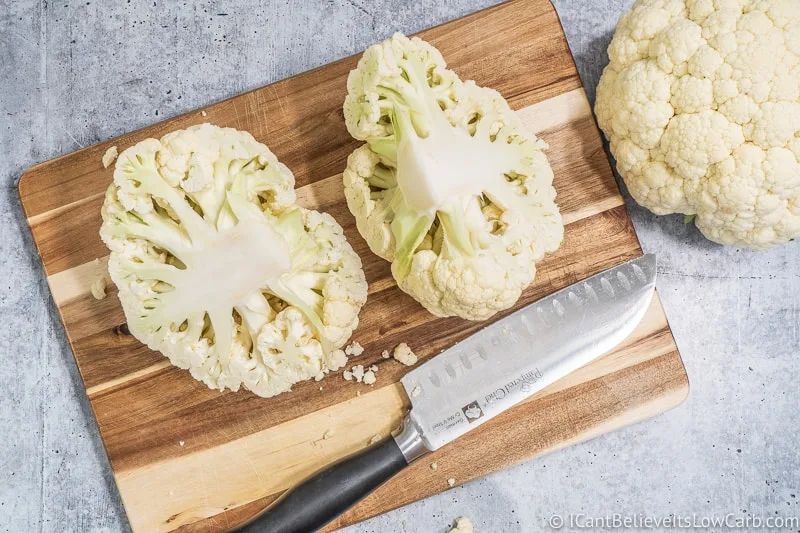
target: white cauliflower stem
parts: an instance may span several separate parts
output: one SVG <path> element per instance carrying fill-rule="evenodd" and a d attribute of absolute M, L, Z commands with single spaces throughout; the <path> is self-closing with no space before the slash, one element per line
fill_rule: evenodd
<path fill-rule="evenodd" d="M 536 261 L 559 246 L 563 233 L 562 220 L 554 201 L 553 174 L 542 151 L 546 145 L 524 129 L 518 118 L 498 92 L 462 81 L 447 68 L 439 51 L 423 41 L 397 34 L 390 39 L 367 50 L 349 77 L 344 112 L 348 129 L 352 136 L 368 143 L 351 154 L 344 175 L 345 194 L 360 231 L 374 253 L 391 262 L 397 284 L 435 315 L 481 320 L 513 305 L 534 277 Z"/>
<path fill-rule="evenodd" d="M 328 215 L 294 206 L 294 177 L 263 144 L 258 143 L 246 132 L 204 124 L 138 143 L 120 154 L 103 206 L 101 236 L 111 251 L 108 270 L 117 287 L 131 333 L 152 349 L 161 351 L 175 364 L 212 388 L 237 390 L 241 385 L 261 396 L 271 396 L 290 389 L 291 385 L 344 365 L 335 349 L 344 344 L 359 321 L 357 315 L 366 298 L 366 283 L 359 259 L 346 241 L 340 226 Z"/>
<path fill-rule="evenodd" d="M 657 214 L 682 213 L 695 216 L 693 220 L 706 237 L 719 243 L 762 249 L 800 237 L 800 2 L 793 0 L 638 0 L 619 22 L 608 52 L 610 61 L 598 85 L 595 109 L 599 124 L 607 136 L 619 170 L 635 200 Z"/>

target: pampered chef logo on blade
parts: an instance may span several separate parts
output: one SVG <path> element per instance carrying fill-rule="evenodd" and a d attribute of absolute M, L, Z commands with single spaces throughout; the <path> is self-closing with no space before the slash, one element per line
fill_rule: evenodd
<path fill-rule="evenodd" d="M 484 416 L 483 412 L 477 401 L 473 401 L 473 402 L 461 408 L 465 417 L 470 424 L 478 420 Z"/>
<path fill-rule="evenodd" d="M 502 387 L 497 389 L 485 397 L 485 403 L 489 403 L 503 399 L 517 389 L 523 393 L 527 393 L 531 391 L 534 384 L 540 380 L 543 376 L 542 372 L 538 368 L 524 373 L 519 376 Z"/>

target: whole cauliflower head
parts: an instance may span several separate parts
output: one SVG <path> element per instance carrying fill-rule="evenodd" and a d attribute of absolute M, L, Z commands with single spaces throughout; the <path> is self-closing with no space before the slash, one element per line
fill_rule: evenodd
<path fill-rule="evenodd" d="M 553 173 L 542 150 L 546 145 L 524 129 L 519 119 L 498 92 L 461 79 L 447 67 L 439 51 L 424 41 L 399 34 L 368 49 L 348 77 L 348 93 L 343 107 L 347 127 L 352 136 L 367 143 L 351 154 L 343 177 L 347 202 L 360 232 L 374 253 L 392 263 L 392 272 L 399 286 L 436 316 L 455 316 L 479 321 L 512 306 L 535 277 L 535 262 L 558 247 L 563 235 L 563 223 L 554 200 Z"/>
<path fill-rule="evenodd" d="M 694 222 L 707 238 L 720 243 L 762 249 L 800 237 L 800 1 L 791 0 L 638 0 L 619 22 L 608 52 L 610 61 L 599 82 L 595 110 L 599 124 L 607 136 L 619 170 L 635 200 L 657 214 L 682 213 L 695 216 Z"/>
<path fill-rule="evenodd" d="M 161 140 L 147 139 L 120 153 L 102 210 L 101 237 L 110 250 L 109 273 L 117 288 L 131 333 L 154 350 L 161 351 L 170 361 L 213 389 L 237 389 L 242 386 L 265 398 L 289 390 L 293 383 L 319 376 L 343 365 L 338 350 L 358 324 L 358 312 L 366 300 L 367 287 L 360 260 L 346 240 L 340 227 L 330 215 L 295 206 L 294 177 L 263 144 L 246 132 L 205 124 L 167 134 Z"/>

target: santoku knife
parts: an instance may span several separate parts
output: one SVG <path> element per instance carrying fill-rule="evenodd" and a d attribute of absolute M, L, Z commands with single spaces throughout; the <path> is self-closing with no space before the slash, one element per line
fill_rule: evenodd
<path fill-rule="evenodd" d="M 400 429 L 391 437 L 319 471 L 289 491 L 245 526 L 246 531 L 270 533 L 309 533 L 323 527 L 414 461 L 454 440 L 612 349 L 632 332 L 645 314 L 654 292 L 656 273 L 655 255 L 648 254 L 581 281 L 525 307 L 494 323 L 443 352 L 410 372 L 401 380 L 412 406 Z"/>

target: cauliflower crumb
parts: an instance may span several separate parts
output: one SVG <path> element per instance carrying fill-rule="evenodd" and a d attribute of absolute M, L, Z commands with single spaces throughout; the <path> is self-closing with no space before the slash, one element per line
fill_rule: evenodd
<path fill-rule="evenodd" d="M 356 357 L 360 355 L 364 352 L 364 348 L 358 342 L 354 341 L 349 345 L 345 349 L 345 353 L 350 356 Z"/>
<path fill-rule="evenodd" d="M 206 117 L 207 116 L 207 112 L 204 110 L 201 111 L 201 116 L 204 117 Z"/>
<path fill-rule="evenodd" d="M 391 355 L 390 354 L 388 350 L 383 350 L 381 353 L 381 357 L 384 359 L 389 359 Z"/>
<path fill-rule="evenodd" d="M 374 372 L 375 371 L 369 370 L 364 373 L 363 379 L 363 383 L 364 383 L 368 385 L 373 385 L 376 381 L 376 377 Z"/>
<path fill-rule="evenodd" d="M 342 375 L 343 375 L 343 377 L 346 381 L 350 381 L 353 380 L 353 374 L 351 371 L 345 370 Z"/>
<path fill-rule="evenodd" d="M 321 385 L 319 388 L 319 391 L 323 391 L 323 387 Z"/>
<path fill-rule="evenodd" d="M 420 395 L 421 391 L 421 390 L 419 386 L 415 386 L 411 393 L 411 397 L 414 398 L 418 397 Z"/>
<path fill-rule="evenodd" d="M 382 439 L 380 435 L 376 434 L 370 439 L 369 444 L 372 445 L 373 445 L 381 441 Z"/>
<path fill-rule="evenodd" d="M 407 366 L 412 366 L 416 364 L 418 360 L 417 356 L 410 348 L 406 343 L 400 343 L 394 350 L 393 357 L 399 362 Z"/>
<path fill-rule="evenodd" d="M 447 481 L 449 487 L 454 487 L 455 483 L 455 479 L 453 478 L 449 478 Z"/>
<path fill-rule="evenodd" d="M 474 533 L 474 527 L 472 523 L 469 518 L 465 517 L 459 517 L 456 521 L 455 526 L 451 529 L 449 533 Z"/>
<path fill-rule="evenodd" d="M 430 466 L 430 468 L 434 471 L 436 471 L 438 468 L 438 464 L 435 462 L 433 462 Z"/>
<path fill-rule="evenodd" d="M 361 392 L 359 391 L 357 391 L 356 396 L 359 397 L 361 396 Z"/>
<path fill-rule="evenodd" d="M 323 435 L 323 439 L 326 440 L 327 440 L 333 437 L 334 433 L 335 432 L 331 429 L 327 429 Z"/>
<path fill-rule="evenodd" d="M 117 158 L 118 154 L 117 146 L 111 146 L 107 150 L 102 157 L 102 163 L 104 168 L 108 168 Z"/>
<path fill-rule="evenodd" d="M 318 382 L 322 380 L 325 377 L 325 373 L 323 372 L 319 372 L 314 378 L 314 380 Z"/>
<path fill-rule="evenodd" d="M 106 281 L 104 277 L 99 277 L 92 283 L 91 288 L 91 293 L 95 299 L 100 300 L 104 299 L 106 296 Z"/>
<path fill-rule="evenodd" d="M 351 372 L 352 372 L 352 376 L 356 381 L 360 383 L 363 381 L 364 375 L 365 374 L 363 365 L 355 365 L 354 367 L 353 365 Z"/>
<path fill-rule="evenodd" d="M 371 365 L 369 368 L 371 371 L 376 372 L 378 371 L 378 366 L 376 365 Z"/>
<path fill-rule="evenodd" d="M 344 367 L 347 362 L 347 357 L 344 351 L 340 349 L 338 349 L 329 353 L 328 358 L 328 366 L 330 370 L 334 371 Z"/>
<path fill-rule="evenodd" d="M 179 445 L 182 447 L 184 446 L 185 442 L 183 441 L 179 441 Z"/>

